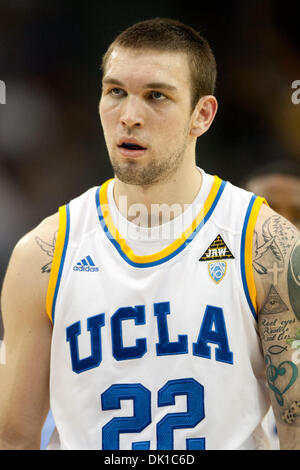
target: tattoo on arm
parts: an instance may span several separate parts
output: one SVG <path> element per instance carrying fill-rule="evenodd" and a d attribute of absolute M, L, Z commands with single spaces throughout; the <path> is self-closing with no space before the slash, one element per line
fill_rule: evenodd
<path fill-rule="evenodd" d="M 300 373 L 298 368 L 300 363 L 300 328 L 299 323 L 296 318 L 291 316 L 282 318 L 282 312 L 279 307 L 278 311 L 261 311 L 259 315 L 260 333 L 262 341 L 264 346 L 266 371 L 268 385 L 276 401 L 281 420 L 286 424 L 290 424 L 300 425 L 300 393 L 296 391 L 299 390 Z M 294 392 L 293 387 L 296 387 Z"/>
<path fill-rule="evenodd" d="M 44 241 L 40 238 L 39 237 L 35 237 L 36 243 L 38 244 L 42 251 L 44 251 L 47 255 L 51 257 L 51 261 L 46 264 L 42 266 L 41 271 L 43 273 L 50 273 L 54 254 L 57 236 L 57 230 L 54 234 L 53 239 L 51 243 L 48 243 Z"/>
<path fill-rule="evenodd" d="M 286 424 L 300 427 L 300 240 L 299 233 L 293 225 L 279 215 L 273 215 L 263 223 L 259 235 L 255 230 L 253 241 L 253 267 L 262 283 L 266 295 L 259 313 L 259 330 L 264 351 L 267 382 L 274 400 L 273 406 L 279 420 Z"/>
<path fill-rule="evenodd" d="M 274 286 L 275 285 L 271 285 L 270 289 L 262 308 L 260 313 L 263 314 L 281 313 L 288 310 L 288 308 L 284 301 L 282 299 Z"/>
<path fill-rule="evenodd" d="M 255 251 L 253 261 L 254 269 L 260 274 L 267 274 L 267 269 L 256 261 L 261 258 L 270 249 L 278 262 L 283 262 L 288 251 L 294 244 L 296 240 L 296 232 L 292 225 L 280 216 L 272 216 L 262 225 L 262 234 L 264 241 L 259 247 L 258 244 L 258 236 L 256 230 L 254 233 L 254 237 Z"/>

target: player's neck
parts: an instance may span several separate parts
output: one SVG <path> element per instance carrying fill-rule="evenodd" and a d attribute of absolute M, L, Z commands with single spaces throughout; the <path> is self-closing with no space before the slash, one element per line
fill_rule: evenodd
<path fill-rule="evenodd" d="M 191 204 L 197 195 L 202 185 L 202 175 L 194 163 L 185 167 L 183 171 L 181 169 L 174 174 L 167 180 L 162 181 L 147 187 L 135 185 L 129 185 L 116 178 L 114 188 L 114 199 L 117 206 L 122 215 L 130 221 L 139 220 L 140 225 L 148 227 L 157 225 L 167 221 L 164 217 L 164 213 L 168 215 L 170 221 L 184 211 L 187 205 Z M 141 208 L 139 216 L 137 218 L 137 212 Z M 140 216 L 143 212 L 144 216 Z"/>

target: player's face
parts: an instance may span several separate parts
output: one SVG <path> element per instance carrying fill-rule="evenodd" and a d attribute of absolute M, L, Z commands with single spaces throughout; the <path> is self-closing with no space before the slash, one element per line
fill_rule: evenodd
<path fill-rule="evenodd" d="M 119 47 L 114 49 L 108 61 L 103 78 L 103 88 L 100 103 L 100 116 L 111 162 L 116 176 L 122 181 L 129 184 L 148 185 L 161 181 L 174 173 L 192 152 L 195 140 L 191 138 L 190 131 L 192 119 L 190 70 L 186 54 L 180 53 L 133 50 Z"/>

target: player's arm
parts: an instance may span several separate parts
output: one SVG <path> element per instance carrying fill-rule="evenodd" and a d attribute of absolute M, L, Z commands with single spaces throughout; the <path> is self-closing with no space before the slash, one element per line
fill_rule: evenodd
<path fill-rule="evenodd" d="M 39 449 L 41 430 L 49 409 L 49 370 L 52 329 L 51 322 L 45 311 L 46 295 L 51 265 L 51 255 L 54 250 L 55 234 L 59 222 L 56 215 L 47 219 L 18 243 L 13 251 L 5 277 L 1 294 L 1 308 L 4 333 L 1 350 L 0 373 L 0 449 Z"/>
<path fill-rule="evenodd" d="M 266 374 L 280 442 L 280 449 L 300 449 L 300 233 L 291 223 L 268 207 L 263 205 L 260 211 L 254 232 L 253 249 L 253 261 L 254 275 L 257 293 L 259 334 L 261 338 L 266 368 Z"/>

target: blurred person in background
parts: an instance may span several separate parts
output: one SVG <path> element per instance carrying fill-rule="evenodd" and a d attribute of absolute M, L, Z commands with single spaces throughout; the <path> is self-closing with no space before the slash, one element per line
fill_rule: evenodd
<path fill-rule="evenodd" d="M 257 169 L 249 174 L 242 185 L 246 189 L 266 198 L 270 207 L 290 221 L 300 230 L 300 165 L 295 162 L 283 161 L 275 161 Z"/>

